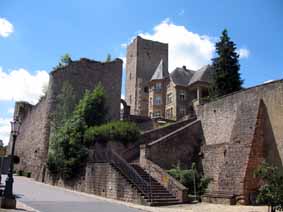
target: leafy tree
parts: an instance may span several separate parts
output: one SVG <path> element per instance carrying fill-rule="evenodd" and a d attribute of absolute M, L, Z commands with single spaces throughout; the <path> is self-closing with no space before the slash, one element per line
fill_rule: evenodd
<path fill-rule="evenodd" d="M 266 204 L 270 207 L 272 212 L 275 212 L 276 210 L 283 211 L 283 170 L 281 170 L 277 167 L 271 166 L 267 163 L 263 163 L 258 169 L 255 174 L 255 176 L 261 178 L 263 182 L 263 183 L 259 190 L 259 195 L 258 193 L 257 199 L 259 203 Z"/>
<path fill-rule="evenodd" d="M 91 92 L 87 91 L 74 110 L 68 118 L 62 118 L 63 122 L 57 122 L 60 123 L 60 127 L 57 127 L 52 140 L 50 146 L 47 165 L 49 170 L 52 174 L 60 175 L 64 179 L 70 179 L 76 176 L 80 173 L 81 168 L 84 167 L 88 154 L 88 145 L 84 141 L 84 134 L 86 129 L 95 125 L 101 124 L 107 121 L 105 117 L 107 113 L 105 98 L 105 93 L 103 88 L 100 84 Z"/>
<path fill-rule="evenodd" d="M 111 54 L 108 53 L 106 59 L 105 63 L 106 62 L 110 62 L 111 60 Z"/>
<path fill-rule="evenodd" d="M 224 95 L 240 90 L 242 87 L 243 79 L 242 81 L 239 72 L 240 68 L 239 61 L 239 56 L 236 51 L 236 46 L 234 42 L 230 40 L 226 28 L 222 33 L 221 38 L 220 36 L 220 41 L 216 43 L 216 52 L 219 56 L 213 59 L 212 58 L 213 64 L 214 74 L 213 78 L 213 82 L 212 86 L 210 90 L 211 96 L 220 96 Z"/>
<path fill-rule="evenodd" d="M 63 55 L 63 57 L 62 55 L 58 64 L 54 69 L 61 68 L 71 63 L 72 61 L 71 56 L 67 53 Z"/>
<path fill-rule="evenodd" d="M 87 126 L 88 127 L 89 127 L 102 124 L 106 122 L 107 120 L 106 115 L 108 110 L 107 107 L 106 102 L 105 91 L 101 84 L 99 83 L 96 87 L 93 92 L 87 91 L 85 92 L 84 96 L 80 101 L 73 114 L 79 117 L 83 117 L 84 120 Z"/>
<path fill-rule="evenodd" d="M 195 163 L 192 164 L 192 168 L 190 169 L 183 169 L 181 168 L 179 163 L 178 162 L 177 166 L 172 169 L 171 169 L 167 172 L 185 186 L 189 188 L 189 193 L 190 195 L 194 195 L 194 189 L 192 188 L 196 187 L 196 192 L 197 196 L 200 196 L 204 194 L 209 184 L 212 180 L 211 178 L 203 176 L 203 175 L 198 172 L 195 166 Z"/>

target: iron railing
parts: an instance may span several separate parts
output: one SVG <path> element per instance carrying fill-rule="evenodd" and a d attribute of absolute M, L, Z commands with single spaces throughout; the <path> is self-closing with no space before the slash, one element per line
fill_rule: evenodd
<path fill-rule="evenodd" d="M 150 202 L 151 202 L 152 198 L 151 189 L 150 183 L 149 183 L 143 179 L 137 171 L 125 160 L 119 155 L 117 153 L 110 149 L 107 149 L 107 157 L 110 164 L 111 164 L 121 172 L 133 185 L 135 185 L 138 190 L 146 197 L 147 197 Z"/>

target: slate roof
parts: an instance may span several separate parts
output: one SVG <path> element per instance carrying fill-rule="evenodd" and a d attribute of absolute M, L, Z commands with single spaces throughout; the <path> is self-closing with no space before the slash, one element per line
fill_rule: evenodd
<path fill-rule="evenodd" d="M 212 69 L 211 65 L 207 65 L 196 71 L 190 70 L 185 67 L 180 68 L 176 68 L 171 74 L 170 72 L 170 78 L 173 82 L 174 84 L 184 86 L 189 86 L 194 84 L 198 82 L 204 82 L 208 83 L 211 81 L 212 77 Z"/>
<path fill-rule="evenodd" d="M 207 83 L 211 81 L 212 77 L 212 69 L 211 65 L 207 65 L 201 68 L 202 69 L 197 70 L 190 81 L 188 85 L 191 85 L 197 82 L 207 82 Z"/>
<path fill-rule="evenodd" d="M 177 67 L 174 71 L 170 73 L 170 78 L 173 82 L 174 84 L 178 85 L 187 86 L 189 83 L 194 74 L 195 71 L 189 70 L 184 67 L 180 68 Z"/>
<path fill-rule="evenodd" d="M 165 70 L 163 63 L 163 62 L 162 58 L 161 60 L 152 77 L 151 80 L 158 80 L 166 78 L 169 76 L 168 70 Z"/>

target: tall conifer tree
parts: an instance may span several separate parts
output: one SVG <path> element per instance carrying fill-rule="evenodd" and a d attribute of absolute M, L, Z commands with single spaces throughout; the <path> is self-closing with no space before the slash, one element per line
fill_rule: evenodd
<path fill-rule="evenodd" d="M 239 61 L 239 56 L 236 50 L 236 46 L 234 42 L 230 40 L 226 28 L 222 33 L 221 38 L 220 36 L 220 41 L 216 43 L 216 52 L 218 55 L 218 57 L 212 59 L 213 63 L 214 72 L 212 89 L 211 90 L 211 95 L 215 97 L 216 96 L 220 96 L 224 95 L 240 90 L 242 87 L 243 79 L 242 81 L 239 72 L 240 68 Z"/>

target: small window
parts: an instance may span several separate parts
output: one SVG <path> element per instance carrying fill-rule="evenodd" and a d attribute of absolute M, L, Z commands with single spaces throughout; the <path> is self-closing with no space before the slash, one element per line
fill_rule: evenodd
<path fill-rule="evenodd" d="M 129 98 L 129 102 L 131 105 L 132 101 L 132 96 L 130 94 Z"/>
<path fill-rule="evenodd" d="M 160 111 L 155 112 L 153 113 L 153 117 L 156 117 L 154 118 L 159 117 L 160 117 Z"/>
<path fill-rule="evenodd" d="M 166 118 L 168 119 L 172 119 L 173 117 L 173 108 L 170 108 L 166 110 Z"/>
<path fill-rule="evenodd" d="M 180 100 L 183 101 L 186 99 L 185 92 L 184 90 L 181 90 L 179 96 Z"/>
<path fill-rule="evenodd" d="M 161 92 L 162 87 L 162 83 L 160 82 L 159 82 L 155 84 L 155 91 L 159 92 L 160 90 Z"/>
<path fill-rule="evenodd" d="M 167 104 L 169 104 L 173 102 L 173 98 L 172 93 L 168 93 L 170 94 L 167 94 Z"/>
<path fill-rule="evenodd" d="M 155 96 L 154 101 L 154 105 L 161 105 L 162 103 L 161 96 Z"/>
<path fill-rule="evenodd" d="M 144 88 L 144 92 L 147 93 L 148 93 L 149 90 L 147 86 L 145 87 Z"/>
<path fill-rule="evenodd" d="M 150 97 L 150 104 L 151 106 L 153 102 L 152 101 L 152 97 Z"/>

